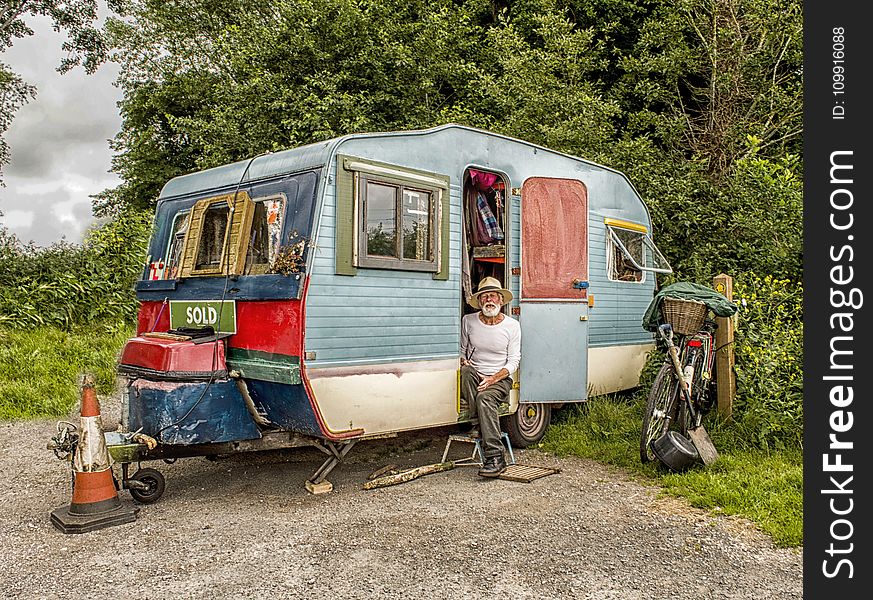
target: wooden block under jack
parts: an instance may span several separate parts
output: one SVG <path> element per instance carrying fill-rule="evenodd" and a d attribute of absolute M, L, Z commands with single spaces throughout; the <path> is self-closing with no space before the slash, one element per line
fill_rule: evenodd
<path fill-rule="evenodd" d="M 323 494 L 331 492 L 333 490 L 333 486 L 330 481 L 324 480 L 318 483 L 314 483 L 308 479 L 305 483 L 306 490 L 312 494 L 315 495 Z"/>
<path fill-rule="evenodd" d="M 707 465 L 711 464 L 717 460 L 719 456 L 717 451 L 711 439 L 702 425 L 688 431 L 688 435 L 697 450 L 702 461 Z"/>

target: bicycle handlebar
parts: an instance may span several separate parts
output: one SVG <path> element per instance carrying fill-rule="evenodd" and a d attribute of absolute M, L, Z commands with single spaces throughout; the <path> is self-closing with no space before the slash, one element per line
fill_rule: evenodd
<path fill-rule="evenodd" d="M 665 323 L 658 326 L 658 331 L 662 338 L 667 339 L 672 339 L 673 333 L 672 327 L 669 323 Z"/>

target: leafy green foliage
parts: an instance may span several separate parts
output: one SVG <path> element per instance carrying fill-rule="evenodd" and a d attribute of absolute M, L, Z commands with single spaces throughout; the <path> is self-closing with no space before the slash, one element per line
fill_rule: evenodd
<path fill-rule="evenodd" d="M 736 275 L 749 271 L 800 281 L 802 273 L 802 177 L 798 171 L 798 159 L 794 156 L 785 157 L 777 162 L 754 155 L 736 161 L 729 175 L 717 186 L 711 183 L 696 165 L 689 163 L 683 181 L 655 176 L 648 180 L 664 192 L 655 194 L 649 203 L 655 225 L 658 245 L 674 268 L 676 278 L 709 283 L 719 272 Z"/>
<path fill-rule="evenodd" d="M 135 318 L 138 305 L 133 292 L 133 284 L 140 274 L 145 260 L 146 244 L 151 228 L 151 215 L 146 212 L 127 211 L 116 218 L 88 232 L 82 245 L 59 242 L 46 248 L 24 245 L 4 230 L 0 230 L 0 327 L 29 328 L 50 325 L 65 328 L 102 321 L 130 322 Z"/>
<path fill-rule="evenodd" d="M 621 110 L 605 99 L 593 73 L 606 67 L 590 31 L 575 26 L 554 0 L 533 0 L 500 12 L 482 1 L 374 2 L 348 0 L 310 0 L 303 2 L 245 3 L 244 7 L 233 1 L 221 10 L 208 1 L 193 2 L 181 13 L 176 3 L 130 2 L 127 19 L 113 21 L 109 28 L 123 66 L 122 131 L 115 140 L 115 169 L 125 180 L 121 187 L 102 193 L 95 207 L 109 214 L 119 205 L 150 206 L 169 175 L 210 167 L 258 154 L 356 132 L 418 128 L 451 121 L 487 128 L 577 154 L 600 156 L 608 147 L 615 128 L 609 120 Z"/>
<path fill-rule="evenodd" d="M 767 0 L 724 0 L 717 2 L 701 2 L 697 0 L 676 0 L 639 6 L 638 30 L 616 54 L 619 79 L 613 90 L 622 105 L 630 108 L 627 123 L 631 133 L 652 135 L 703 166 L 708 177 L 717 182 L 729 173 L 734 162 L 751 154 L 746 136 L 753 136 L 770 157 L 800 153 L 802 121 L 802 5 L 798 2 L 776 4 Z"/>
<path fill-rule="evenodd" d="M 107 57 L 108 48 L 102 31 L 94 26 L 97 16 L 99 0 L 20 0 L 13 2 L 5 2 L 0 11 L 0 53 L 13 45 L 15 39 L 33 35 L 33 31 L 27 26 L 24 19 L 28 16 L 46 16 L 51 19 L 55 28 L 65 32 L 69 38 L 62 44 L 62 50 L 68 53 L 59 67 L 58 71 L 65 72 L 78 65 L 83 65 L 88 73 L 92 73 Z M 113 9 L 117 9 L 119 0 L 108 0 L 107 5 Z"/>
<path fill-rule="evenodd" d="M 803 287 L 789 280 L 748 274 L 735 281 L 734 296 L 745 301 L 745 306 L 738 314 L 735 354 L 736 358 L 737 394 L 734 410 L 736 432 L 754 445 L 765 448 L 801 447 L 803 427 L 803 346 L 802 309 Z"/>
<path fill-rule="evenodd" d="M 146 212 L 126 211 L 113 220 L 89 231 L 82 246 L 59 242 L 47 248 L 24 245 L 0 227 L 0 419 L 14 419 L 38 416 L 65 416 L 79 399 L 79 376 L 85 372 L 95 374 L 99 394 L 105 394 L 114 391 L 117 352 L 134 331 L 133 322 L 138 307 L 133 290 L 133 282 L 141 274 L 152 217 Z"/>

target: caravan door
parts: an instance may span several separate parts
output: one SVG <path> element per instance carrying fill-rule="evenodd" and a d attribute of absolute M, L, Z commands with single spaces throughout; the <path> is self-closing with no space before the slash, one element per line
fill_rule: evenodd
<path fill-rule="evenodd" d="M 587 190 L 578 180 L 534 177 L 524 181 L 521 199 L 521 241 L 520 324 L 522 332 L 520 375 L 520 402 L 563 402 L 584 400 L 587 396 L 588 307 L 587 298 L 588 264 L 588 213 Z"/>

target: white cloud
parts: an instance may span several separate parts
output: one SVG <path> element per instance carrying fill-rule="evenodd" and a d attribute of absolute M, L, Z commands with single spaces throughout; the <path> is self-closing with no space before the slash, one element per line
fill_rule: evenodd
<path fill-rule="evenodd" d="M 86 204 L 79 200 L 71 199 L 71 200 L 59 202 L 52 207 L 52 211 L 57 219 L 61 222 L 72 226 L 78 229 L 77 219 L 78 215 L 74 209 L 79 205 Z"/>
<path fill-rule="evenodd" d="M 33 225 L 35 214 L 33 211 L 19 210 L 10 210 L 4 214 L 6 225 L 10 228 L 29 228 Z"/>
<path fill-rule="evenodd" d="M 104 65 L 93 75 L 86 75 L 80 67 L 61 76 L 56 70 L 63 56 L 61 49 L 64 36 L 52 30 L 49 18 L 27 19 L 35 35 L 18 41 L 2 55 L 2 60 L 38 89 L 38 97 L 19 110 L 6 136 L 12 155 L 11 161 L 4 169 L 5 188 L 0 188 L 0 222 L 25 241 L 32 240 L 39 245 L 47 245 L 64 237 L 67 241 L 78 242 L 86 228 L 94 220 L 90 213 L 90 196 L 119 183 L 119 178 L 111 173 L 111 152 L 107 142 L 119 130 L 121 122 L 117 106 L 122 94 L 113 84 L 119 70 L 115 64 Z"/>

